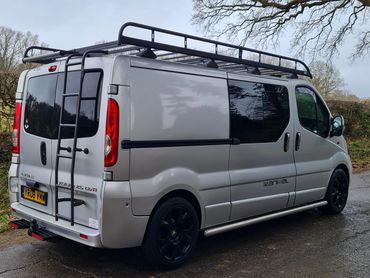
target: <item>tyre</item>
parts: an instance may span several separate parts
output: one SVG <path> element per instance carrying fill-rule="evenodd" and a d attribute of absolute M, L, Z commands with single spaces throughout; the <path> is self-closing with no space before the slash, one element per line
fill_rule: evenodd
<path fill-rule="evenodd" d="M 196 211 L 190 202 L 183 198 L 175 197 L 164 201 L 154 212 L 151 217 L 144 241 L 143 248 L 144 255 L 149 263 L 156 268 L 169 269 L 175 268 L 184 263 L 194 250 L 198 239 L 199 229 L 199 219 Z"/>
<path fill-rule="evenodd" d="M 324 212 L 335 214 L 342 212 L 347 202 L 349 186 L 349 180 L 347 175 L 345 171 L 341 169 L 337 169 L 333 173 L 328 186 L 326 194 L 326 199 L 329 204 L 323 207 Z"/>

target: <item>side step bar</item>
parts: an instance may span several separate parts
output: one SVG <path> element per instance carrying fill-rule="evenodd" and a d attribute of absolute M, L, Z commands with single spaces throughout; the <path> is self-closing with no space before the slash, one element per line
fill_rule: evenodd
<path fill-rule="evenodd" d="M 45 229 L 39 229 L 35 231 L 33 231 L 29 230 L 28 232 L 29 236 L 33 237 L 41 241 L 46 241 L 54 239 L 58 237 L 59 236 Z"/>
<path fill-rule="evenodd" d="M 24 219 L 20 219 L 18 220 L 14 220 L 9 222 L 8 224 L 11 228 L 16 229 L 25 229 L 30 227 L 30 222 Z"/>
<path fill-rule="evenodd" d="M 204 234 L 206 237 L 229 231 L 243 227 L 266 221 L 296 213 L 315 208 L 327 205 L 327 201 L 322 201 L 315 203 L 286 210 L 254 218 L 228 224 L 204 230 Z"/>

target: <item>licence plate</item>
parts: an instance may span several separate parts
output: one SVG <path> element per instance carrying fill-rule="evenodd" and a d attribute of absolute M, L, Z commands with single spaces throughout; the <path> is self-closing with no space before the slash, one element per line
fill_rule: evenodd
<path fill-rule="evenodd" d="M 47 204 L 47 193 L 39 190 L 35 189 L 22 185 L 21 188 L 21 197 L 27 200 L 35 202 L 46 206 Z"/>

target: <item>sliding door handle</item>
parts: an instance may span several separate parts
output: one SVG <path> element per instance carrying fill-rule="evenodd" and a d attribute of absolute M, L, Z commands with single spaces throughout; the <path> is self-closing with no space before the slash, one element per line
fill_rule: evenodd
<path fill-rule="evenodd" d="M 300 149 L 301 139 L 301 134 L 302 133 L 298 132 L 296 134 L 295 146 L 295 150 L 298 151 Z"/>
<path fill-rule="evenodd" d="M 288 131 L 286 134 L 285 132 L 284 143 L 284 152 L 288 152 L 290 144 L 290 134 Z"/>

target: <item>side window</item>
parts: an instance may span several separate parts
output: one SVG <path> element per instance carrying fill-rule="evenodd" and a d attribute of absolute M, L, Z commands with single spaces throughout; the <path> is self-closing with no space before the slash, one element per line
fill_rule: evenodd
<path fill-rule="evenodd" d="M 323 137 L 327 137 L 329 133 L 330 129 L 330 115 L 328 111 L 325 106 L 319 98 L 317 98 L 317 126 L 318 134 Z"/>
<path fill-rule="evenodd" d="M 307 129 L 323 137 L 327 137 L 329 132 L 329 113 L 320 99 L 316 97 L 315 92 L 309 88 L 305 87 L 296 87 L 296 98 L 298 110 L 298 114 L 299 120 L 302 126 Z"/>
<path fill-rule="evenodd" d="M 241 81 L 229 80 L 230 119 L 230 137 L 240 139 L 241 143 L 253 143 L 274 142 L 278 140 L 284 131 L 289 122 L 290 115 L 289 110 L 289 100 L 287 88 L 283 86 Z"/>

